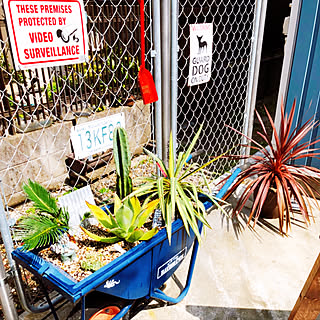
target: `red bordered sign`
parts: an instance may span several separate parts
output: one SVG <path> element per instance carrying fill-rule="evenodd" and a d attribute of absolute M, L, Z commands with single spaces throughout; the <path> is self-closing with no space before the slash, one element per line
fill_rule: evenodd
<path fill-rule="evenodd" d="M 79 63 L 87 61 L 88 53 L 88 39 L 86 25 L 86 16 L 82 0 L 71 0 L 67 1 L 59 0 L 8 0 L 4 2 L 6 18 L 9 32 L 10 41 L 16 69 L 26 69 L 38 67 L 45 67 Z"/>

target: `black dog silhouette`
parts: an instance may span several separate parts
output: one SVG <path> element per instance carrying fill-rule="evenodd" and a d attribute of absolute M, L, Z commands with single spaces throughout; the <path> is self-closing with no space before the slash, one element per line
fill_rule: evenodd
<path fill-rule="evenodd" d="M 201 41 L 201 40 L 203 36 L 197 36 L 198 40 L 198 44 L 199 48 L 198 52 L 199 54 L 204 51 L 204 48 L 207 52 L 207 42 L 205 41 Z"/>

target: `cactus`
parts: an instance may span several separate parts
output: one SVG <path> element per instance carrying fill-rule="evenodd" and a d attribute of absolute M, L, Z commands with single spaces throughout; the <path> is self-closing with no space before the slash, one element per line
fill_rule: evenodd
<path fill-rule="evenodd" d="M 120 199 L 124 198 L 132 192 L 132 181 L 130 177 L 131 157 L 127 135 L 126 131 L 122 127 L 118 127 L 114 130 L 113 137 L 113 151 L 117 174 L 116 192 Z"/>

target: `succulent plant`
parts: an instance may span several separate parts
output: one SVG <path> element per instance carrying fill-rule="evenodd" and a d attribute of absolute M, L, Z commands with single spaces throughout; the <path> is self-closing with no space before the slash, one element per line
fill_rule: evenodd
<path fill-rule="evenodd" d="M 137 197 L 127 198 L 122 202 L 116 194 L 114 200 L 114 214 L 112 214 L 108 208 L 106 213 L 101 207 L 87 203 L 87 204 L 93 214 L 103 227 L 114 236 L 106 237 L 99 236 L 85 229 L 84 227 L 80 226 L 83 231 L 90 237 L 95 240 L 107 243 L 115 243 L 124 240 L 128 242 L 133 242 L 145 240 L 149 240 L 154 235 L 158 232 L 158 228 L 154 228 L 150 230 L 145 230 L 143 226 L 151 214 L 159 203 L 159 199 L 149 202 L 146 200 L 142 207 Z"/>
<path fill-rule="evenodd" d="M 105 263 L 102 260 L 102 256 L 101 254 L 99 255 L 88 255 L 83 259 L 81 260 L 80 264 L 80 268 L 86 271 L 90 271 L 94 272 L 98 270 L 102 267 L 103 267 Z"/>

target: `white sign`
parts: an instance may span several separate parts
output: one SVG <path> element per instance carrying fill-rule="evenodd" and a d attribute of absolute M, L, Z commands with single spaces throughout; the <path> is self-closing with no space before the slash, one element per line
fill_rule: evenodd
<path fill-rule="evenodd" d="M 85 213 L 90 211 L 85 201 L 89 202 L 91 204 L 95 204 L 94 196 L 90 187 L 91 186 L 87 186 L 74 191 L 73 191 L 58 198 L 58 202 L 59 206 L 67 209 L 70 217 L 69 222 L 69 227 L 77 227 L 79 226 L 83 216 Z"/>
<path fill-rule="evenodd" d="M 76 159 L 82 159 L 88 157 L 97 153 L 106 151 L 108 149 L 113 147 L 113 131 L 116 126 L 125 127 L 125 122 L 124 113 L 120 113 L 107 117 L 103 118 L 77 125 L 71 129 L 71 136 L 72 144 L 74 151 Z"/>
<path fill-rule="evenodd" d="M 213 31 L 213 23 L 206 23 L 202 24 L 190 24 L 190 57 L 189 70 L 188 85 L 191 86 L 197 85 L 208 82 L 211 77 L 212 53 Z"/>
<path fill-rule="evenodd" d="M 86 61 L 88 54 L 88 40 L 86 24 L 86 17 L 82 0 L 32 0 L 28 1 L 22 0 L 5 0 L 4 3 L 6 18 L 15 65 L 17 69 L 26 69 L 38 67 L 46 67 L 80 63 Z"/>

